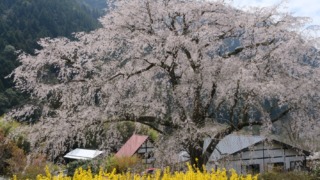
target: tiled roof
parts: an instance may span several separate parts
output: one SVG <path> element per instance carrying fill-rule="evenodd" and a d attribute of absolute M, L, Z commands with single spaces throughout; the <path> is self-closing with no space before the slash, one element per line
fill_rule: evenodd
<path fill-rule="evenodd" d="M 129 139 L 120 149 L 115 155 L 117 157 L 129 157 L 135 154 L 136 152 L 141 146 L 148 138 L 148 136 L 139 135 L 133 134 Z"/>

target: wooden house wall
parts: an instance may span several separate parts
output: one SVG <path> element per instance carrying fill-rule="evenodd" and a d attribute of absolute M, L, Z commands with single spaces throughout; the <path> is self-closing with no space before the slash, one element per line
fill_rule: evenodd
<path fill-rule="evenodd" d="M 154 147 L 153 143 L 148 140 L 149 141 L 144 142 L 137 151 L 136 153 L 141 157 L 144 163 L 149 164 L 153 163 L 155 160 L 154 156 L 153 158 L 153 153 Z"/>
<path fill-rule="evenodd" d="M 209 163 L 207 167 L 210 169 L 212 168 L 223 167 L 227 169 L 235 169 L 239 173 L 246 174 L 247 169 L 246 169 L 248 165 L 252 165 L 257 164 L 259 165 L 260 172 L 269 171 L 272 164 L 277 163 L 283 163 L 285 171 L 290 169 L 291 162 L 299 162 L 303 164 L 305 163 L 305 156 L 297 151 L 282 144 L 278 143 L 270 143 L 262 142 L 250 148 L 245 149 L 240 152 L 236 153 L 233 155 L 227 156 L 219 161 L 219 166 L 214 165 L 213 162 Z"/>

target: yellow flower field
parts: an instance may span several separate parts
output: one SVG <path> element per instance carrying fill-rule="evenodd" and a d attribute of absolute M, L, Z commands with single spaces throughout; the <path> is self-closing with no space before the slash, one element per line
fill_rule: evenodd
<path fill-rule="evenodd" d="M 194 171 L 192 167 L 188 164 L 188 170 L 185 172 L 177 172 L 171 173 L 169 168 L 166 168 L 161 174 L 160 170 L 156 171 L 154 175 L 146 175 L 134 174 L 129 172 L 122 174 L 116 174 L 116 169 L 111 172 L 104 172 L 101 168 L 99 174 L 93 174 L 90 169 L 88 170 L 84 170 L 81 168 L 77 169 L 72 177 L 65 176 L 61 173 L 60 175 L 56 176 L 52 176 L 48 168 L 46 168 L 46 175 L 38 175 L 36 180 L 161 180 L 219 180 L 258 180 L 258 175 L 253 176 L 251 175 L 244 176 L 242 175 L 238 175 L 234 170 L 226 171 L 225 169 L 221 170 L 214 171 L 214 170 L 210 171 L 206 171 L 202 172 L 199 170 Z M 18 179 L 14 175 L 14 180 Z"/>

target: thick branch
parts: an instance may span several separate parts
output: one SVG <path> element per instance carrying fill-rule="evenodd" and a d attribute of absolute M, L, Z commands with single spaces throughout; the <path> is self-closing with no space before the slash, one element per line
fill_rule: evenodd
<path fill-rule="evenodd" d="M 184 13 L 182 17 L 183 23 L 183 33 L 181 34 L 186 35 L 188 33 L 189 29 L 189 25 L 187 24 L 185 15 Z"/>
<path fill-rule="evenodd" d="M 193 104 L 193 112 L 192 119 L 195 124 L 200 127 L 204 125 L 205 121 L 205 112 L 206 112 L 202 105 L 201 98 L 201 91 L 202 85 L 200 84 L 198 84 L 196 88 L 195 88 Z"/>
<path fill-rule="evenodd" d="M 115 75 L 108 79 L 110 81 L 120 76 L 124 77 L 125 74 L 121 73 L 119 73 Z"/>
<path fill-rule="evenodd" d="M 162 119 L 158 118 L 154 116 L 136 116 L 133 114 L 122 114 L 116 119 L 114 119 L 110 121 L 106 121 L 106 123 L 113 122 L 124 122 L 122 121 L 137 122 L 146 125 L 153 129 L 162 134 L 165 134 L 165 132 L 158 127 L 156 127 L 160 125 L 161 126 L 177 129 L 180 127 L 172 123 L 172 121 L 165 121 Z"/>
<path fill-rule="evenodd" d="M 150 28 L 149 32 L 151 33 L 149 34 L 154 34 L 154 31 L 152 27 L 153 21 L 154 23 L 152 16 L 150 6 L 149 1 L 147 1 L 146 4 L 147 11 L 150 23 L 149 28 Z"/>
<path fill-rule="evenodd" d="M 189 51 L 189 50 L 184 47 L 181 47 L 181 49 L 185 54 L 190 64 L 190 65 L 195 72 L 196 70 L 199 66 L 200 65 L 196 65 L 192 60 L 192 57 L 190 52 Z"/>
<path fill-rule="evenodd" d="M 238 80 L 237 83 L 236 91 L 234 95 L 234 102 L 231 108 L 229 116 L 230 117 L 230 121 L 229 121 L 231 126 L 234 126 L 236 128 L 234 124 L 235 123 L 234 120 L 234 115 L 235 109 L 238 103 L 239 95 L 240 84 L 240 80 Z"/>
<path fill-rule="evenodd" d="M 133 73 L 129 74 L 127 78 L 131 78 L 129 77 L 140 74 L 149 70 L 156 65 L 152 63 L 149 63 L 151 64 L 147 67 L 143 69 L 137 71 Z"/>
<path fill-rule="evenodd" d="M 110 78 L 109 77 L 109 81 L 110 81 L 120 76 L 125 77 L 123 76 L 127 76 L 128 79 L 133 76 L 136 75 L 140 74 L 149 70 L 157 64 L 151 63 L 148 64 L 150 65 L 145 68 L 139 70 L 135 72 L 129 74 L 119 73 L 115 75 Z"/>
<path fill-rule="evenodd" d="M 163 21 L 166 26 L 170 31 L 174 32 L 175 35 L 178 35 L 178 32 L 175 26 L 175 19 L 179 16 L 177 15 L 176 15 L 172 17 L 171 17 L 169 13 L 170 23 L 171 24 L 167 24 L 166 21 L 167 20 L 163 20 Z M 167 18 L 162 18 L 165 19 L 166 19 Z"/>
<path fill-rule="evenodd" d="M 209 100 L 208 100 L 206 105 L 205 108 L 205 109 L 208 113 L 209 111 L 210 104 L 211 104 L 216 93 L 216 90 L 217 86 L 215 82 L 213 82 L 212 85 L 210 96 Z"/>

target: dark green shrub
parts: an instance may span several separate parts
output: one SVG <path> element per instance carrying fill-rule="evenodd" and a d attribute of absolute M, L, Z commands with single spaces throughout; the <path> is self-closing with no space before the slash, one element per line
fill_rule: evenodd
<path fill-rule="evenodd" d="M 320 165 L 318 164 L 316 164 L 314 168 L 313 168 L 311 172 L 314 177 L 320 179 Z"/>

